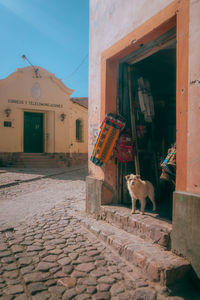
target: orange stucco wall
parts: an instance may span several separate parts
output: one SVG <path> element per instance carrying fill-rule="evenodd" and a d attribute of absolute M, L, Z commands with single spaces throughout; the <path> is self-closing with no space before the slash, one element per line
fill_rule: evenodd
<path fill-rule="evenodd" d="M 36 77 L 33 66 L 23 68 L 19 69 L 4 79 L 0 80 L 0 152 L 24 152 L 24 112 L 29 112 L 42 113 L 44 117 L 43 140 L 44 152 L 51 153 L 57 152 L 62 153 L 87 153 L 88 149 L 88 110 L 84 107 L 72 102 L 69 98 L 73 91 L 65 86 L 55 75 L 40 67 L 36 67 L 40 76 Z M 83 141 L 80 142 L 76 140 L 76 119 L 81 119 L 83 123 Z M 4 127 L 4 121 L 12 121 L 12 127 Z M 5 110 L 10 108 L 10 115 L 6 117 Z M 61 121 L 61 114 L 65 114 L 65 119 Z"/>

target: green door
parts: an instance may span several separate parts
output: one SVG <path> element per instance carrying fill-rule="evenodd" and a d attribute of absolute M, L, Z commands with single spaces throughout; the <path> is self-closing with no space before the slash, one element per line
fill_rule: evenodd
<path fill-rule="evenodd" d="M 24 112 L 24 152 L 29 153 L 42 153 L 43 151 L 43 114 L 41 113 Z"/>

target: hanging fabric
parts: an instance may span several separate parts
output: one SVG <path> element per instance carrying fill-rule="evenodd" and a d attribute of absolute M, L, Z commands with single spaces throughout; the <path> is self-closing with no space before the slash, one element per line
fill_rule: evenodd
<path fill-rule="evenodd" d="M 103 121 L 101 125 L 101 129 L 96 142 L 94 148 L 91 158 L 91 160 L 95 165 L 100 166 L 104 163 L 107 163 L 111 156 L 117 140 L 122 129 L 123 130 L 125 126 L 125 120 L 121 116 L 110 113 L 108 114 L 107 114 Z"/>
<path fill-rule="evenodd" d="M 154 108 L 153 98 L 151 93 L 150 84 L 148 80 L 143 78 L 144 77 L 139 77 L 138 80 L 138 95 L 140 106 L 141 111 L 144 115 L 145 121 L 149 123 L 151 123 L 154 116 L 155 115 Z"/>
<path fill-rule="evenodd" d="M 175 184 L 176 176 L 176 143 L 168 150 L 168 154 L 162 163 L 161 162 L 162 173 L 160 177 L 162 179 L 164 179 L 173 182 L 173 184 Z"/>
<path fill-rule="evenodd" d="M 117 96 L 117 113 L 118 113 L 126 119 L 126 128 L 131 128 L 130 108 L 129 99 L 129 83 L 128 78 L 129 80 L 128 69 L 129 65 L 126 63 L 120 63 L 118 69 L 118 73 Z M 135 171 L 135 167 L 133 162 L 132 161 L 125 163 L 120 162 L 117 158 L 116 163 L 117 161 L 117 189 L 116 202 L 118 203 L 129 204 L 130 200 L 126 182 L 125 177 L 125 175 L 136 172 Z M 136 87 L 136 83 L 137 83 L 136 79 L 135 79 L 133 87 Z"/>
<path fill-rule="evenodd" d="M 118 140 L 115 151 L 115 155 L 119 163 L 125 163 L 130 162 L 134 160 L 134 153 L 132 140 L 130 135 L 127 129 L 126 131 L 122 132 Z"/>

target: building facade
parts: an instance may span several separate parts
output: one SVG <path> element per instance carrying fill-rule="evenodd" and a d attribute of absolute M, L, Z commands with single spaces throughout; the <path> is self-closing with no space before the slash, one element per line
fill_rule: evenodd
<path fill-rule="evenodd" d="M 88 113 L 87 106 L 81 105 L 81 99 L 76 103 L 69 99 L 73 91 L 65 86 L 55 75 L 40 67 L 34 67 L 30 66 L 19 69 L 0 82 L 0 155 L 1 161 L 4 165 L 8 160 L 15 160 L 20 153 L 57 153 L 57 154 L 81 156 L 86 162 L 87 158 L 87 144 Z"/>
<path fill-rule="evenodd" d="M 199 104 L 200 94 L 199 80 L 200 68 L 199 58 L 200 44 L 197 38 L 200 33 L 200 1 L 188 0 L 141 1 L 131 0 L 106 1 L 90 0 L 90 53 L 89 76 L 89 157 L 91 156 L 102 121 L 107 113 L 115 113 L 123 115 L 127 120 L 127 124 L 130 124 L 130 107 L 128 103 L 131 91 L 136 98 L 132 102 L 138 100 L 134 88 L 135 78 L 143 77 L 150 82 L 154 101 L 155 116 L 153 122 L 154 126 L 149 126 L 148 121 L 144 122 L 144 114 L 141 125 L 147 132 L 149 127 L 157 128 L 153 133 L 156 139 L 151 139 L 142 146 L 147 158 L 141 158 L 140 164 L 141 168 L 151 160 L 153 156 L 148 157 L 147 150 L 155 149 L 159 156 L 166 155 L 171 143 L 176 143 L 176 179 L 175 190 L 173 194 L 172 239 L 172 249 L 188 258 L 193 266 L 196 273 L 200 276 L 200 244 L 199 240 L 200 230 L 200 142 Z M 119 181 L 119 176 L 124 175 L 135 168 L 120 169 L 114 158 L 101 167 L 96 166 L 90 161 L 89 166 L 89 175 L 87 179 L 87 197 L 86 208 L 87 212 L 98 214 L 101 205 L 107 203 L 122 203 L 122 192 L 123 178 Z M 147 174 L 151 167 L 141 170 L 142 175 Z M 133 84 L 129 86 L 130 77 Z M 156 175 L 153 179 L 156 183 Z"/>

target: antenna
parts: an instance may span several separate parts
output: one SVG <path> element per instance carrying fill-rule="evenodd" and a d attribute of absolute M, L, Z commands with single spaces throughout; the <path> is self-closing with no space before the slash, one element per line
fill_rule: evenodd
<path fill-rule="evenodd" d="M 25 61 L 25 60 L 33 67 L 36 78 L 42 77 L 39 75 L 39 69 L 34 67 L 27 57 L 25 57 L 27 56 L 23 54 L 22 57 L 23 60 Z"/>

